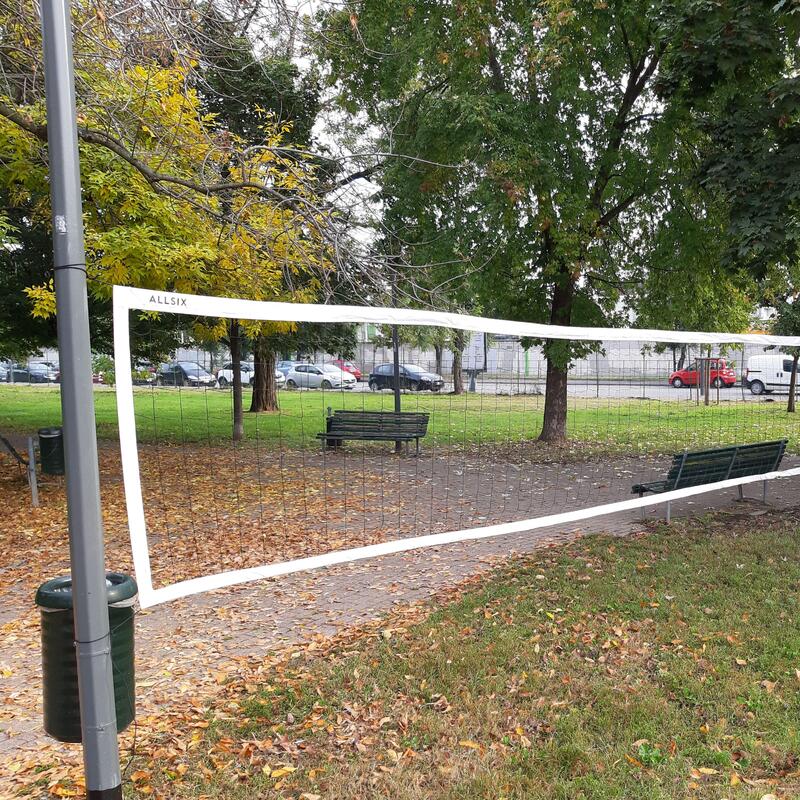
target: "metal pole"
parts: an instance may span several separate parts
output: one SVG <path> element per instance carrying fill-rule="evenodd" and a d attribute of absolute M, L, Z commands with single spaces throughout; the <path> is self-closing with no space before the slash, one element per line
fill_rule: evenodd
<path fill-rule="evenodd" d="M 599 353 L 597 350 L 595 353 L 595 373 L 596 391 L 596 398 L 600 398 L 600 386 L 599 363 Z"/>
<path fill-rule="evenodd" d="M 104 549 L 91 367 L 91 355 L 85 263 L 69 0 L 42 0 L 42 26 L 44 50 L 56 300 L 59 350 L 62 377 L 61 388 L 71 566 L 84 764 L 88 800 L 121 800 L 122 796 L 112 674 L 106 589 Z"/>
<path fill-rule="evenodd" d="M 397 325 L 392 325 L 391 331 L 392 337 L 393 367 L 394 403 L 394 410 L 397 414 L 401 412 L 400 360 L 399 349 L 399 330 Z M 398 303 L 396 282 L 392 287 L 392 305 L 396 308 Z M 400 453 L 402 449 L 402 441 L 395 441 L 395 452 Z"/>
<path fill-rule="evenodd" d="M 645 377 L 646 369 L 646 357 L 644 353 L 642 355 L 642 398 L 640 399 L 646 400 L 646 381 Z"/>
<path fill-rule="evenodd" d="M 31 493 L 32 506 L 38 508 L 39 504 L 38 485 L 37 481 L 35 451 L 33 437 L 29 436 L 27 441 L 28 449 L 28 457 L 27 472 L 29 485 Z"/>

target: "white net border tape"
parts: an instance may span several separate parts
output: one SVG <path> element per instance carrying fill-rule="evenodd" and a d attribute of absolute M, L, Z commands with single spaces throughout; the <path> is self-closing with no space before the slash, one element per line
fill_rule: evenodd
<path fill-rule="evenodd" d="M 359 560 L 464 541 L 495 537 L 573 523 L 593 517 L 617 513 L 756 482 L 800 475 L 800 467 L 666 492 L 655 497 L 638 498 L 532 519 L 398 540 L 253 568 L 225 572 L 179 582 L 157 589 L 153 587 L 142 495 L 134 412 L 129 322 L 129 310 L 157 311 L 199 316 L 271 321 L 344 322 L 434 326 L 521 337 L 582 340 L 643 341 L 703 344 L 747 344 L 800 346 L 800 337 L 781 337 L 769 335 L 663 331 L 642 329 L 580 328 L 524 323 L 439 312 L 402 309 L 261 302 L 160 292 L 115 286 L 113 296 L 116 389 L 122 464 L 132 552 L 141 606 L 146 607 L 195 594 L 257 580 Z"/>

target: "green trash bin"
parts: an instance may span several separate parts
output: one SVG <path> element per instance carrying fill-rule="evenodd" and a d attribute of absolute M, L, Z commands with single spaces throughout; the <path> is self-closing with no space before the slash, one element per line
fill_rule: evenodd
<path fill-rule="evenodd" d="M 41 610 L 44 728 L 47 733 L 62 742 L 81 742 L 81 737 L 77 660 L 75 645 L 71 576 L 65 576 L 45 582 L 37 591 L 35 601 Z M 118 732 L 124 730 L 135 718 L 134 618 L 134 604 L 138 589 L 133 578 L 124 574 L 109 572 L 106 576 L 115 702 Z"/>
<path fill-rule="evenodd" d="M 49 475 L 64 475 L 65 471 L 63 436 L 62 428 L 58 427 L 38 429 L 40 457 L 42 472 Z"/>

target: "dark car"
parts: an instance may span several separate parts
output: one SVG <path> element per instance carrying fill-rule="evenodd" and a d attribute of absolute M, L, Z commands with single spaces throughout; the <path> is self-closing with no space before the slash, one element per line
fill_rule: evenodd
<path fill-rule="evenodd" d="M 400 367 L 400 388 L 415 391 L 429 390 L 435 392 L 440 391 L 444 385 L 444 380 L 441 375 L 427 371 L 416 365 L 403 363 Z M 369 376 L 368 383 L 370 389 L 374 391 L 385 389 L 394 389 L 394 364 L 382 364 L 377 366 Z"/>
<path fill-rule="evenodd" d="M 48 362 L 34 362 L 25 366 L 18 364 L 14 364 L 9 368 L 7 376 L 7 381 L 13 383 L 57 383 L 59 379 L 59 374 L 52 364 Z"/>
<path fill-rule="evenodd" d="M 181 361 L 162 365 L 159 370 L 157 378 L 157 384 L 163 386 L 179 386 L 212 387 L 217 386 L 217 379 L 196 362 Z"/>

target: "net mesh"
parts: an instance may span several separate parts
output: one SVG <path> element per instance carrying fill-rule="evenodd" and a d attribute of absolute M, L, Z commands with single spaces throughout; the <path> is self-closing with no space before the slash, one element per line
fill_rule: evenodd
<path fill-rule="evenodd" d="M 321 322 L 311 347 L 306 336 L 301 351 L 285 347 L 262 363 L 244 348 L 243 437 L 232 440 L 233 411 L 232 364 L 225 348 L 202 346 L 188 340 L 169 363 L 138 365 L 132 393 L 143 521 L 147 534 L 147 556 L 155 589 L 206 576 L 276 564 L 387 542 L 533 520 L 636 498 L 641 485 L 651 494 L 690 485 L 712 485 L 728 478 L 795 467 L 798 421 L 785 410 L 790 371 L 756 394 L 745 371 L 753 359 L 783 364 L 787 356 L 758 344 L 598 340 L 566 342 L 582 352 L 567 365 L 563 416 L 563 440 L 542 441 L 546 406 L 560 403 L 558 392 L 548 399 L 546 344 L 517 336 L 469 331 L 459 339 L 448 328 L 441 348 L 441 329 L 398 325 L 400 391 L 397 397 L 390 327 L 354 324 L 351 353 L 325 347 L 334 337 Z M 262 369 L 276 372 L 276 409 L 250 413 L 253 377 Z M 770 443 L 765 449 L 736 455 L 738 446 Z M 674 456 L 691 454 L 682 468 Z M 676 484 L 676 469 L 686 471 Z"/>

